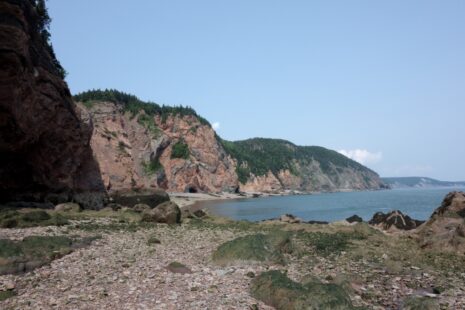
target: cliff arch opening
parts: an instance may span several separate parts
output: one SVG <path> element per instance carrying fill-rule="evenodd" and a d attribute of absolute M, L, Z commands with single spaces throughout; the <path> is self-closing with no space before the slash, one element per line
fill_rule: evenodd
<path fill-rule="evenodd" d="M 198 189 L 194 186 L 190 185 L 188 187 L 187 185 L 185 192 L 190 193 L 198 193 Z"/>

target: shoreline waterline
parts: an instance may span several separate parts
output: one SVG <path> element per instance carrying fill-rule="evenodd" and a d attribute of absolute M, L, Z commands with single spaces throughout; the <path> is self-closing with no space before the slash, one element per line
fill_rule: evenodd
<path fill-rule="evenodd" d="M 337 222 L 356 214 L 368 222 L 377 211 L 386 213 L 395 210 L 399 210 L 415 219 L 422 220 L 428 219 L 433 211 L 440 205 L 445 195 L 452 191 L 465 191 L 465 188 L 448 188 L 416 188 L 373 191 L 340 192 L 328 193 L 319 193 L 295 195 L 264 196 L 259 198 L 241 197 L 220 198 L 205 200 L 200 199 L 189 204 L 188 208 L 192 210 L 205 209 L 214 215 L 235 220 L 245 220 L 256 222 L 276 218 L 284 214 L 291 214 L 307 221 L 314 221 Z"/>

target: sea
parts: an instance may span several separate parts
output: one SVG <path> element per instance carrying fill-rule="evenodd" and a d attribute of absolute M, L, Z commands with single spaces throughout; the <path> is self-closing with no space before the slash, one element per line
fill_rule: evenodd
<path fill-rule="evenodd" d="M 432 213 L 441 203 L 446 194 L 452 191 L 465 191 L 465 188 L 448 188 L 415 188 L 372 191 L 325 193 L 307 195 L 277 196 L 258 198 L 210 201 L 201 202 L 201 207 L 206 209 L 213 214 L 237 220 L 259 221 L 278 217 L 284 214 L 292 214 L 306 221 L 324 221 L 331 222 L 343 220 L 355 214 L 367 221 L 371 219 L 374 213 L 380 211 L 385 213 L 394 210 L 399 210 L 415 219 L 422 220 L 428 219 Z"/>

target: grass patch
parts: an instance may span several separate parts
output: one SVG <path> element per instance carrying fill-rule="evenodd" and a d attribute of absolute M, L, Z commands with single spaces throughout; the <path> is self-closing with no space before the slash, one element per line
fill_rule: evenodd
<path fill-rule="evenodd" d="M 11 290 L 6 290 L 8 291 L 0 291 L 0 301 L 3 301 L 7 299 L 15 296 L 16 294 L 17 293 Z"/>
<path fill-rule="evenodd" d="M 58 213 L 52 213 L 51 215 L 45 211 L 41 210 L 37 210 L 24 212 L 20 212 L 16 210 L 4 210 L 0 212 L 0 228 L 23 228 L 41 226 L 61 226 L 69 224 L 69 221 L 62 215 Z"/>
<path fill-rule="evenodd" d="M 20 273 L 28 271 L 48 263 L 54 259 L 61 257 L 71 252 L 73 242 L 70 238 L 63 236 L 29 236 L 20 241 L 15 241 L 4 239 L 0 239 L 0 274 Z"/>
<path fill-rule="evenodd" d="M 315 251 L 318 255 L 327 256 L 340 253 L 349 249 L 352 240 L 362 240 L 368 238 L 364 233 L 356 231 L 351 232 L 338 232 L 334 233 L 316 232 L 300 232 L 295 235 L 301 241 L 307 246 L 311 246 Z"/>

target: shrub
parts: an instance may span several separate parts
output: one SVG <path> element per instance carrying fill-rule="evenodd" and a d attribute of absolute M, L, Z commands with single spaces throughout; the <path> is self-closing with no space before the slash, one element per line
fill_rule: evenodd
<path fill-rule="evenodd" d="M 171 154 L 171 158 L 173 159 L 177 158 L 188 159 L 190 155 L 190 153 L 188 145 L 182 140 L 180 140 L 173 145 Z"/>

